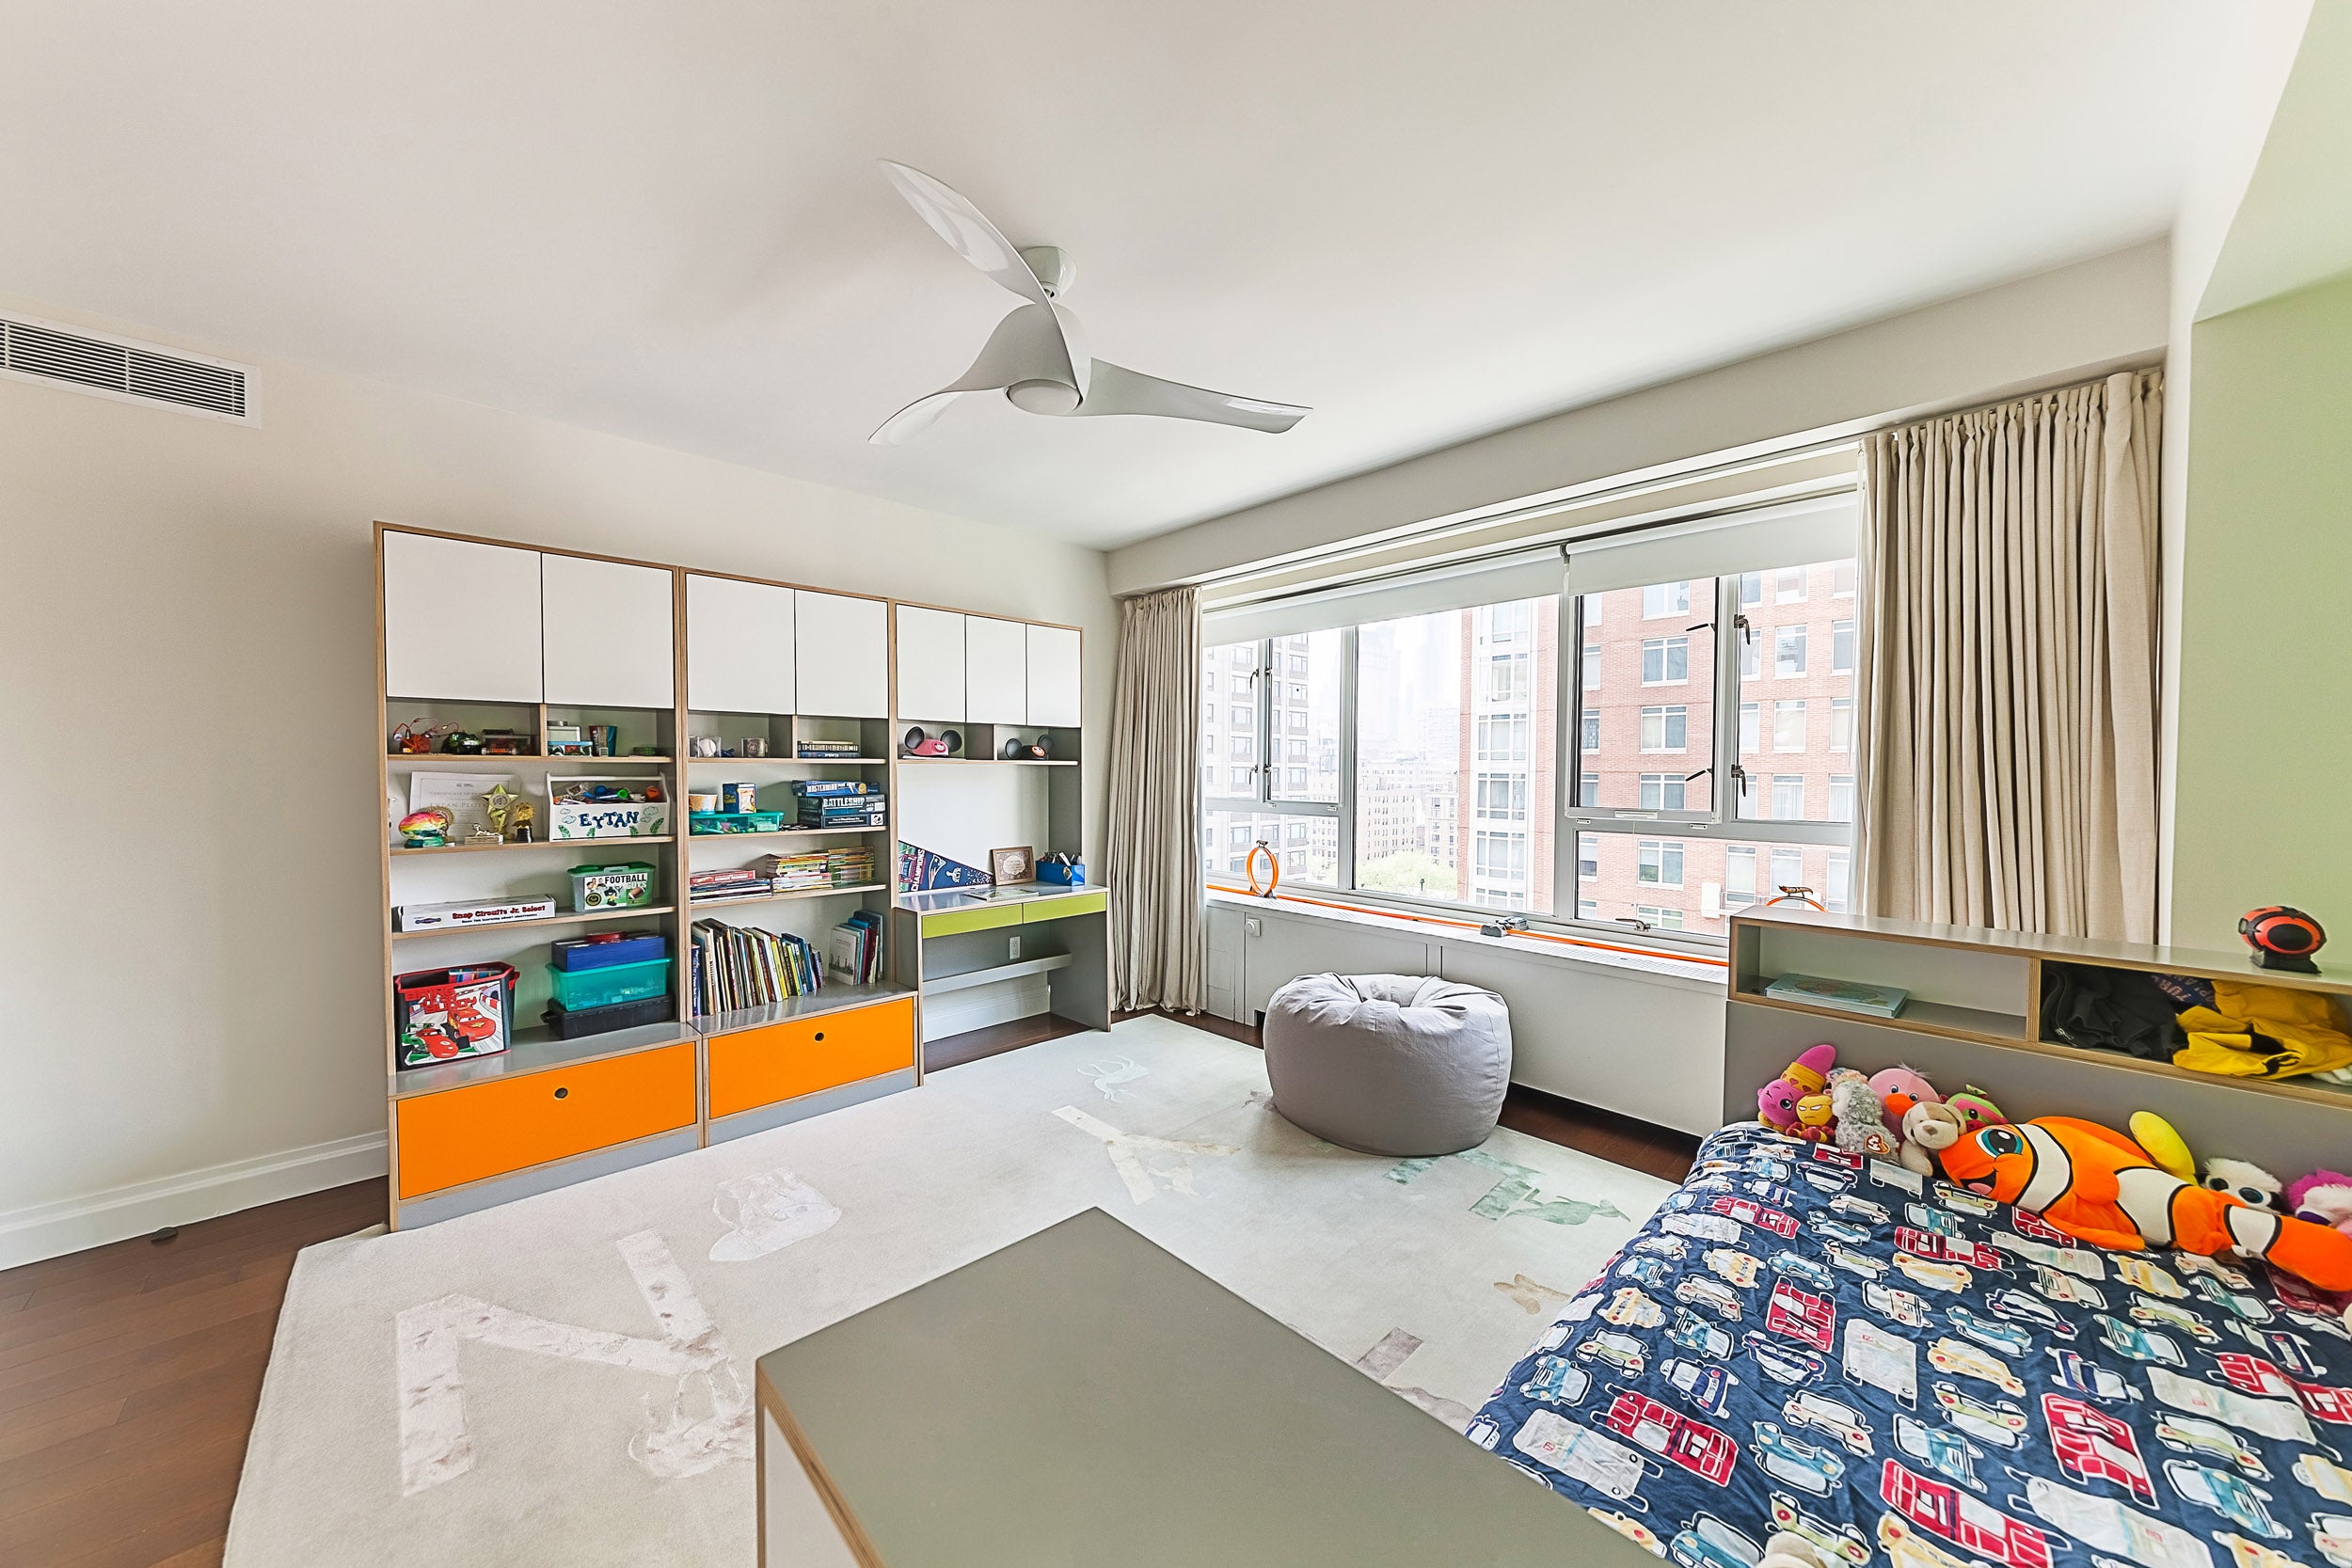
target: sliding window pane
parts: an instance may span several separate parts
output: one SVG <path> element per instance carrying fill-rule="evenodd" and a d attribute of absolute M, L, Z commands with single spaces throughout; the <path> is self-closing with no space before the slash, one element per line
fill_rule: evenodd
<path fill-rule="evenodd" d="M 1651 928 L 1722 936 L 1729 913 L 1780 896 L 1785 887 L 1805 888 L 1816 901 L 1841 911 L 1849 895 L 1851 852 L 1843 846 L 1742 843 L 1611 832 L 1580 834 L 1577 897 L 1581 918 L 1643 923 Z"/>
<path fill-rule="evenodd" d="M 1548 911 L 1551 906 L 1556 598 L 1546 597 L 1369 624 L 1359 628 L 1355 805 L 1355 881 L 1359 888 L 1440 901 Z"/>
<path fill-rule="evenodd" d="M 1716 579 L 1710 578 L 1609 591 L 1584 596 L 1583 634 L 1584 682 L 1577 774 L 1596 786 L 1579 791 L 1579 805 L 1606 812 L 1710 811 L 1713 800 Z"/>
<path fill-rule="evenodd" d="M 1742 763 L 1748 770 L 1738 795 L 1737 818 L 1748 821 L 1841 822 L 1852 819 L 1853 603 L 1851 594 L 1852 562 L 1814 562 L 1765 574 L 1771 591 L 1741 610 L 1740 671 Z M 1750 746 L 1746 710 L 1751 703 L 1758 706 L 1763 755 Z M 1818 865 L 1807 873 L 1818 884 L 1824 873 Z"/>
<path fill-rule="evenodd" d="M 1339 800 L 1339 772 L 1343 632 L 1331 629 L 1273 640 L 1275 671 L 1270 698 L 1278 744 L 1271 765 L 1271 799 L 1334 803 Z"/>
<path fill-rule="evenodd" d="M 1260 758 L 1255 669 L 1261 644 L 1253 641 L 1213 645 L 1203 649 L 1200 753 L 1203 797 L 1256 799 L 1256 766 Z M 1213 858 L 1204 863 L 1214 869 L 1219 863 Z"/>
<path fill-rule="evenodd" d="M 1279 860 L 1283 883 L 1334 887 L 1338 863 L 1338 824 L 1336 816 L 1283 815 L 1212 808 L 1202 814 L 1202 858 L 1204 874 L 1209 880 L 1227 884 L 1247 882 L 1248 855 L 1255 843 L 1263 842 Z"/>

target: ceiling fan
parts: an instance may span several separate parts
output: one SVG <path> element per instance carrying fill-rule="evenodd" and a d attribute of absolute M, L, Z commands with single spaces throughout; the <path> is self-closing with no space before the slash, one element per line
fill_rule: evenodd
<path fill-rule="evenodd" d="M 1287 432 L 1310 408 L 1234 396 L 1151 376 L 1090 356 L 1083 325 L 1058 299 L 1074 279 L 1074 261 L 1053 245 L 1016 249 L 973 203 L 942 182 L 910 166 L 882 159 L 882 171 L 911 206 L 966 261 L 1025 302 L 999 323 L 973 364 L 957 381 L 905 406 L 882 424 L 869 438 L 874 443 L 901 444 L 930 426 L 950 403 L 966 394 L 1001 391 L 1017 408 L 1050 416 L 1148 415 L 1221 423 L 1270 433 Z"/>

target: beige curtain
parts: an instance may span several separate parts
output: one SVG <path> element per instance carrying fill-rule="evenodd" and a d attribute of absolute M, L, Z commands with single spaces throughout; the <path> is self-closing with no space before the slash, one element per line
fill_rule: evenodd
<path fill-rule="evenodd" d="M 1198 731 L 1201 657 L 1201 625 L 1197 590 L 1186 587 L 1129 598 L 1122 605 L 1109 767 L 1105 876 L 1109 889 L 1110 962 L 1114 1006 L 1121 1010 L 1159 1006 L 1190 1012 L 1205 1006 L 1201 874 L 1200 855 Z"/>
<path fill-rule="evenodd" d="M 1861 575 L 1867 592 L 1857 664 L 1865 741 L 1857 787 L 1856 884 L 1864 911 L 1915 920 L 2144 942 L 2154 940 L 2156 861 L 2157 479 L 2163 378 L 2138 372 L 1870 436 L 1863 445 Z"/>

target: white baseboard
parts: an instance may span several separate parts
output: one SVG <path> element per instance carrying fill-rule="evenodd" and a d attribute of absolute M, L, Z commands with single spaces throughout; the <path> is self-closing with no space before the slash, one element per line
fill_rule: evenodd
<path fill-rule="evenodd" d="M 954 992 L 934 998 L 927 997 L 922 1009 L 923 1037 L 928 1042 L 985 1026 L 1034 1016 L 1050 1011 L 1050 988 L 1047 975 L 1037 974 Z"/>
<path fill-rule="evenodd" d="M 387 1136 L 379 1132 L 293 1149 L 105 1191 L 85 1197 L 0 1212 L 0 1270 L 151 1233 L 166 1226 L 179 1226 L 386 1174 L 388 1169 Z"/>

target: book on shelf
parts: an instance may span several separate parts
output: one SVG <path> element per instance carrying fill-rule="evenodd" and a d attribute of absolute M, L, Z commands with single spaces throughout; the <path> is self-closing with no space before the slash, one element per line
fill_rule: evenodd
<path fill-rule="evenodd" d="M 853 984 L 869 984 L 881 978 L 882 929 L 881 917 L 872 911 L 861 911 L 832 929 L 829 954 L 831 967 Z"/>
<path fill-rule="evenodd" d="M 1781 975 L 1767 985 L 1763 992 L 1769 998 L 1873 1017 L 1891 1018 L 1899 1015 L 1908 997 L 1908 991 L 1899 988 L 1792 974 Z"/>
<path fill-rule="evenodd" d="M 844 740 L 804 739 L 798 742 L 796 748 L 797 754 L 801 759 L 822 760 L 855 757 L 861 754 L 862 747 L 859 742 Z"/>
<path fill-rule="evenodd" d="M 698 920 L 691 927 L 692 967 L 690 977 L 690 995 L 694 1016 L 765 1006 L 820 990 L 826 977 L 816 948 L 801 936 L 752 927 L 733 927 L 715 920 Z"/>
<path fill-rule="evenodd" d="M 796 797 L 803 800 L 822 798 L 832 800 L 871 796 L 879 798 L 883 792 L 863 781 L 840 780 L 808 780 L 792 782 L 791 788 Z"/>

